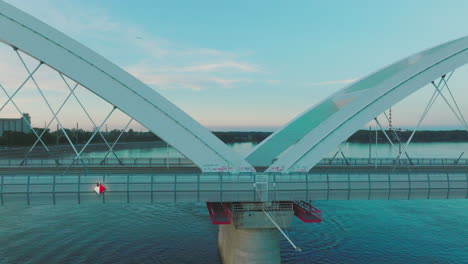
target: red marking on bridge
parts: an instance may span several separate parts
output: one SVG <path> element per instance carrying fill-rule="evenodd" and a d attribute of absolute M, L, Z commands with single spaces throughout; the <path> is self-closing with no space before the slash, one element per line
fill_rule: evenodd
<path fill-rule="evenodd" d="M 101 183 L 97 183 L 95 187 L 94 186 L 94 191 L 98 194 L 99 194 L 103 193 L 106 189 Z"/>

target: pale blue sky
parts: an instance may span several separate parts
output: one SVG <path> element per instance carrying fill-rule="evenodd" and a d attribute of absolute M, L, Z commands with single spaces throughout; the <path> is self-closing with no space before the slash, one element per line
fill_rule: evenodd
<path fill-rule="evenodd" d="M 88 46 L 141 79 L 203 124 L 211 128 L 238 129 L 281 126 L 295 116 L 348 83 L 399 59 L 424 49 L 468 34 L 467 23 L 468 1 L 270 1 L 123 1 L 47 0 L 43 1 L 25 0 L 6 0 L 11 4 L 35 16 Z M 426 103 L 417 97 L 394 111 L 396 125 L 407 126 L 417 118 L 412 106 Z M 449 126 L 458 124 L 452 119 L 436 111 L 428 126 Z M 460 96 L 468 96 L 463 90 L 466 79 L 463 75 L 455 81 L 454 91 Z"/>

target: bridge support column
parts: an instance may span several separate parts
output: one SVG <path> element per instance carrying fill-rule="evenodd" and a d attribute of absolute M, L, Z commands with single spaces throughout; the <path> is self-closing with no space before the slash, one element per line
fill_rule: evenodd
<path fill-rule="evenodd" d="M 225 225 L 220 225 L 218 236 L 218 247 L 221 258 L 224 264 L 249 263 L 266 264 L 281 263 L 280 253 L 279 234 L 278 230 L 262 209 L 264 205 L 265 210 L 277 223 L 282 228 L 286 228 L 290 225 L 293 215 L 292 207 L 287 203 L 278 203 L 266 205 L 263 203 L 234 203 L 232 206 L 232 220 L 231 224 Z"/>
<path fill-rule="evenodd" d="M 270 264 L 280 263 L 280 252 L 278 231 L 276 228 L 236 229 L 233 223 L 228 225 L 220 225 L 218 237 L 218 248 L 223 264 L 248 263 Z"/>

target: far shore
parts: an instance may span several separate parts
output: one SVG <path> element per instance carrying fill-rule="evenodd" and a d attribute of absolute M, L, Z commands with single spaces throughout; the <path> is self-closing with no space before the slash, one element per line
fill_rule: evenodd
<path fill-rule="evenodd" d="M 48 151 L 39 143 L 31 152 L 30 150 L 32 143 L 27 145 L 18 144 L 20 145 L 0 146 L 0 158 L 24 158 L 25 156 L 29 158 L 58 157 L 74 154 L 74 151 L 68 142 L 59 141 L 53 142 L 46 142 Z M 402 142 L 406 142 L 411 135 L 412 131 L 404 130 L 386 130 L 385 134 L 381 131 L 359 130 L 346 141 L 349 143 L 370 144 L 389 144 L 388 137 L 395 143 Z M 152 148 L 167 148 L 169 145 L 149 132 L 126 132 L 119 142 L 114 146 L 113 150 L 137 149 Z M 468 132 L 461 130 L 439 131 L 419 131 L 413 136 L 412 143 L 453 143 L 468 142 Z M 226 144 L 247 143 L 257 144 L 265 139 L 273 133 L 271 132 L 241 132 L 237 131 L 223 132 L 212 132 Z M 114 141 L 110 136 L 107 143 L 103 142 L 102 138 L 98 138 L 87 146 L 85 153 L 94 152 L 109 151 L 108 144 L 113 145 Z M 74 143 L 75 148 L 80 151 L 85 144 L 78 142 L 78 144 Z M 109 136 L 109 133 L 102 133 L 105 137 Z M 128 140 L 133 138 L 133 142 Z M 144 140 L 142 139 L 153 139 L 151 140 Z M 128 133 L 132 135 L 124 135 Z"/>

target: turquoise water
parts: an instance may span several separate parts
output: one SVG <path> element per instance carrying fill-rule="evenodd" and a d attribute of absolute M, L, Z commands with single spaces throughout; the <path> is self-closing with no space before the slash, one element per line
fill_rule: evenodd
<path fill-rule="evenodd" d="M 0 263 L 221 263 L 217 251 L 217 227 L 211 224 L 207 210 L 203 204 L 107 205 L 8 207 L 0 207 Z M 468 200 L 436 200 L 394 201 L 318 201 L 313 204 L 323 211 L 323 223 L 306 224 L 295 219 L 288 232 L 291 238 L 303 251 L 296 253 L 285 240 L 281 241 L 283 263 L 468 263 Z M 458 157 L 461 152 L 468 150 L 468 143 L 414 144 L 408 153 L 415 157 Z M 174 150 L 150 149 L 118 151 L 118 156 L 151 157 L 179 155 Z M 368 144 L 346 144 L 342 149 L 348 157 L 369 157 Z M 380 158 L 392 153 L 387 144 L 371 147 Z M 231 145 L 238 153 L 247 153 L 254 146 L 249 143 Z M 102 155 L 102 153 L 91 153 L 87 155 Z"/>
<path fill-rule="evenodd" d="M 426 158 L 458 158 L 462 152 L 466 152 L 463 156 L 464 158 L 468 158 L 468 142 L 456 143 L 412 143 L 407 147 L 407 152 L 411 157 Z M 173 148 L 169 147 L 167 148 L 159 148 L 137 149 L 119 150 L 114 152 L 119 156 L 123 158 L 127 157 L 140 158 L 160 158 L 173 157 L 178 158 L 184 156 Z M 355 158 L 369 158 L 369 144 L 345 143 L 341 148 L 346 157 Z M 370 147 L 371 157 L 385 158 L 390 157 L 395 157 L 399 151 L 398 144 L 393 147 L 389 144 L 372 144 Z M 229 146 L 234 149 L 233 150 L 242 155 L 248 154 L 256 145 L 252 143 L 236 143 Z M 92 152 L 84 154 L 84 157 L 95 158 L 99 158 L 104 156 L 106 152 Z M 329 153 L 326 157 L 332 157 L 338 149 Z M 403 151 L 404 147 L 402 144 L 401 148 Z"/>
<path fill-rule="evenodd" d="M 43 206 L 0 209 L 0 263 L 221 263 L 217 251 L 217 227 L 211 224 L 204 204 L 162 204 L 160 205 L 107 205 L 85 206 Z M 283 238 L 281 243 L 283 263 L 468 263 L 468 203 L 464 200 L 431 200 L 427 201 L 319 201 L 314 204 L 323 211 L 323 223 L 306 224 L 295 219 L 289 232 L 291 239 L 304 251 L 296 253 Z"/>

